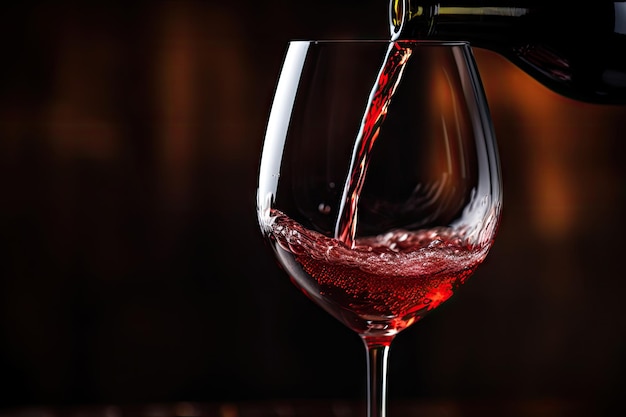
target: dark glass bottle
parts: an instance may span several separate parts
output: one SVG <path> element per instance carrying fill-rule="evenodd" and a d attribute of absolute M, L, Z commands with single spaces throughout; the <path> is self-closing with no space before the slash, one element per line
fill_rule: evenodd
<path fill-rule="evenodd" d="M 444 0 L 440 1 L 418 0 L 390 0 L 390 22 L 392 39 L 426 39 L 467 40 L 474 46 L 485 48 L 499 53 L 546 86 L 559 94 L 581 101 L 605 104 L 626 104 L 626 1 L 595 0 L 590 2 L 581 2 L 553 0 L 538 1 L 534 0 Z"/>

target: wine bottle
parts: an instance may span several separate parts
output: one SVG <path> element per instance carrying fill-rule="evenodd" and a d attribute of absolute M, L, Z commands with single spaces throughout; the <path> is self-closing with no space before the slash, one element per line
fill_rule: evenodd
<path fill-rule="evenodd" d="M 562 95 L 581 101 L 604 104 L 626 104 L 626 1 L 595 0 L 587 3 L 558 0 L 443 0 L 439 1 L 423 0 L 390 0 L 390 19 L 391 39 L 422 39 L 467 40 L 471 45 L 491 50 L 503 56 L 550 89 Z"/>

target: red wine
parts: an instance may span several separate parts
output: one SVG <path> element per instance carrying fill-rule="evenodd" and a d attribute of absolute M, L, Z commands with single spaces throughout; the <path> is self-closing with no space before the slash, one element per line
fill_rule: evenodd
<path fill-rule="evenodd" d="M 397 43 L 392 43 L 389 47 L 381 69 L 373 86 L 359 132 L 356 138 L 348 177 L 344 188 L 342 201 L 340 206 L 335 236 L 349 246 L 353 244 L 357 225 L 359 197 L 363 186 L 371 152 L 385 117 L 395 91 L 401 79 L 404 68 L 411 55 L 411 47 Z"/>
<path fill-rule="evenodd" d="M 500 54 L 541 83 L 561 95 L 581 101 L 605 104 L 626 104 L 626 2 L 609 0 L 580 3 L 562 0 L 491 0 L 390 0 L 390 24 L 392 40 L 403 39 L 424 39 L 467 40 L 474 46 L 485 48 Z"/>
<path fill-rule="evenodd" d="M 279 211 L 271 210 L 268 234 L 279 259 L 297 287 L 347 326 L 360 334 L 393 335 L 409 326 L 448 299 L 459 286 L 465 282 L 487 255 L 490 244 L 478 245 L 470 244 L 460 232 L 450 228 L 441 228 L 412 232 L 399 230 L 383 235 L 356 239 L 350 247 L 340 240 L 309 230 Z"/>

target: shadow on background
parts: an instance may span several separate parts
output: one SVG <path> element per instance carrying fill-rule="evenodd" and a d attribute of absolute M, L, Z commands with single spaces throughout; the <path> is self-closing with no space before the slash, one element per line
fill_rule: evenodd
<path fill-rule="evenodd" d="M 69 3 L 7 7 L 0 17 L 0 225 L 0 408 L 44 405 L 186 401 L 229 401 L 283 398 L 364 398 L 365 360 L 360 340 L 299 293 L 276 265 L 256 228 L 255 206 L 256 173 L 265 124 L 286 41 L 293 38 L 387 38 L 386 0 L 299 3 L 276 0 L 263 2 L 141 2 L 123 6 L 91 6 Z M 399 336 L 391 355 L 390 398 L 450 399 L 581 399 L 595 403 L 617 401 L 625 374 L 625 310 L 620 300 L 626 287 L 621 266 L 625 206 L 624 122 L 626 108 L 582 104 L 554 95 L 494 53 L 476 50 L 500 145 L 505 187 L 505 210 L 500 235 L 488 260 L 459 294 L 426 319 Z"/>

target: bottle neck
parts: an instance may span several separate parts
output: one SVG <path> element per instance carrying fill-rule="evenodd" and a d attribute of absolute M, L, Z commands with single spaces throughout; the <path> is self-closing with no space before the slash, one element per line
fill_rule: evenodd
<path fill-rule="evenodd" d="M 465 6 L 461 5 L 445 5 L 438 1 L 418 0 L 391 0 L 389 10 L 389 20 L 391 36 L 391 40 L 406 39 L 410 38 L 417 39 L 431 37 L 434 33 L 436 24 L 439 20 L 448 21 L 463 21 L 480 20 L 492 18 L 497 19 L 518 18 L 531 13 L 531 8 L 527 7 L 492 6 L 472 5 Z"/>
<path fill-rule="evenodd" d="M 500 54 L 549 88 L 562 95 L 582 101 L 605 103 L 626 104 L 626 0 L 597 0 L 591 5 L 579 5 L 567 0 L 391 0 L 389 9 L 391 40 L 409 40 L 432 39 L 469 41 L 473 46 L 485 48 Z"/>

